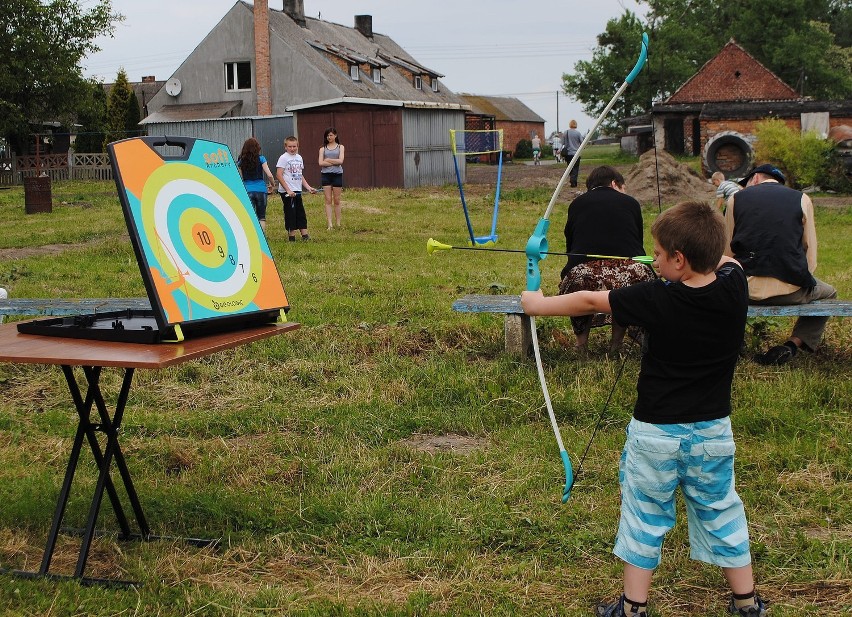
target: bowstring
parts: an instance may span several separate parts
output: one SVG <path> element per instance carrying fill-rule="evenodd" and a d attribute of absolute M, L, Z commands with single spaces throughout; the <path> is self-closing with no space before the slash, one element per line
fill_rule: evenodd
<path fill-rule="evenodd" d="M 587 444 L 578 464 L 577 470 L 573 477 L 572 488 L 576 484 L 582 473 L 584 462 L 594 440 L 602 424 L 610 403 L 624 370 L 629 354 L 629 350 L 624 354 L 619 368 L 614 381 L 610 389 L 605 402 L 599 414 L 592 434 Z M 634 346 L 638 344 L 637 338 L 631 336 L 630 338 Z M 659 278 L 653 268 L 649 267 L 655 278 Z"/>

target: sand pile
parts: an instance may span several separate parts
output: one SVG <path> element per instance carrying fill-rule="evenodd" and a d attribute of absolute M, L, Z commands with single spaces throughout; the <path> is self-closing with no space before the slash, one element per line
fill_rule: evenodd
<path fill-rule="evenodd" d="M 666 151 L 658 148 L 656 152 L 652 149 L 641 155 L 638 163 L 634 164 L 625 175 L 626 192 L 644 205 L 658 205 L 658 181 L 660 194 L 664 208 L 685 200 L 698 200 L 712 202 L 715 196 L 715 187 L 687 165 L 676 160 Z"/>

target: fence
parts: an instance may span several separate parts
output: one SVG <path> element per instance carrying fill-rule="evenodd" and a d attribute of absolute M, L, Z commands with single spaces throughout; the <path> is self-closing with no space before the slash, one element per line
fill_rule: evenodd
<path fill-rule="evenodd" d="M 10 186 L 23 184 L 23 178 L 47 174 L 52 181 L 65 180 L 112 180 L 112 171 L 108 155 L 104 153 L 69 153 L 54 155 L 28 155 L 24 156 L 0 158 L 0 186 Z"/>

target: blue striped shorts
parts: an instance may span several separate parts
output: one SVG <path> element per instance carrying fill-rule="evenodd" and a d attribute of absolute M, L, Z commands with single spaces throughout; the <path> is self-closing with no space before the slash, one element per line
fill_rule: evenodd
<path fill-rule="evenodd" d="M 683 424 L 651 424 L 632 419 L 627 430 L 627 438 L 619 464 L 619 475 L 622 497 L 620 524 L 613 553 L 626 562 L 641 569 L 655 569 L 659 564 L 664 535 L 675 526 L 675 491 L 680 486 L 686 504 L 691 558 L 723 567 L 742 567 L 751 563 L 748 532 L 743 504 L 735 489 L 734 470 L 735 447 L 729 417 L 717 420 Z"/>

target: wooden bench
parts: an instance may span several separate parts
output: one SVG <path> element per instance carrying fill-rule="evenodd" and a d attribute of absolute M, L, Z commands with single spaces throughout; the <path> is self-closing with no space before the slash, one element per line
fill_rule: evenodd
<path fill-rule="evenodd" d="M 89 314 L 130 309 L 137 310 L 150 310 L 151 306 L 148 298 L 111 298 L 89 299 L 10 298 L 0 301 L 0 322 L 1 324 L 7 315 L 30 316 L 63 316 Z"/>
<path fill-rule="evenodd" d="M 529 320 L 521 308 L 519 295 L 487 295 L 471 294 L 458 299 L 452 305 L 453 311 L 471 313 L 496 313 L 505 315 L 504 328 L 505 348 L 507 352 L 523 355 L 529 354 L 531 347 Z M 808 304 L 796 305 L 770 306 L 750 305 L 748 309 L 748 317 L 788 317 L 811 316 L 834 316 L 847 317 L 852 316 L 852 301 L 836 299 L 817 301 Z"/>

